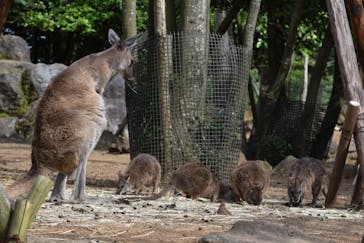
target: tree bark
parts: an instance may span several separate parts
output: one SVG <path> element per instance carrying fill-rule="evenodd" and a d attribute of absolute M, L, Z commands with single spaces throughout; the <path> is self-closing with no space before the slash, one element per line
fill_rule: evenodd
<path fill-rule="evenodd" d="M 312 143 L 311 147 L 310 156 L 319 159 L 323 159 L 326 154 L 329 142 L 331 138 L 339 116 L 341 109 L 341 104 L 340 99 L 344 97 L 343 90 L 343 86 L 338 64 L 336 59 L 334 69 L 334 81 L 332 90 L 330 98 L 323 122 L 322 123 L 319 131 L 315 138 L 315 139 Z"/>
<path fill-rule="evenodd" d="M 364 103 L 364 95 L 362 83 L 358 67 L 353 41 L 351 34 L 345 7 L 343 0 L 326 0 L 327 7 L 329 14 L 330 24 L 339 61 L 340 71 L 343 81 L 344 92 L 347 100 L 352 100 L 360 102 L 360 109 L 358 117 L 363 117 L 364 113 L 363 107 Z M 352 198 L 351 206 L 355 208 L 360 207 L 363 203 L 364 179 L 364 152 L 363 148 L 364 144 L 364 119 L 357 119 L 356 123 L 356 127 L 354 135 L 358 156 L 358 160 L 361 168 L 359 172 L 355 193 Z"/>
<path fill-rule="evenodd" d="M 128 0 L 126 1 L 122 1 L 122 21 L 121 19 L 122 25 L 122 31 L 124 39 L 130 38 L 131 37 L 137 34 L 136 14 L 136 0 Z"/>
<path fill-rule="evenodd" d="M 364 24 L 364 9 L 362 0 L 345 0 L 347 10 L 351 26 L 351 32 L 353 33 L 353 37 L 355 44 L 357 52 L 357 56 L 361 69 L 361 75 L 362 81 L 364 78 Z"/>
<path fill-rule="evenodd" d="M 309 73 L 308 70 L 309 59 L 309 55 L 305 54 L 304 55 L 304 74 L 303 85 L 301 95 L 301 100 L 302 102 L 306 102 L 307 97 L 308 83 L 309 83 L 308 80 Z"/>
<path fill-rule="evenodd" d="M 301 121 L 297 131 L 296 140 L 294 143 L 295 151 L 295 157 L 303 157 L 305 150 L 304 144 L 307 136 L 312 128 L 315 110 L 319 93 L 321 79 L 325 71 L 326 67 L 333 45 L 332 37 L 331 36 L 329 27 L 328 27 L 321 47 L 319 50 L 315 66 L 313 69 L 311 77 L 308 88 L 309 92 L 305 104 L 300 121 Z"/>
<path fill-rule="evenodd" d="M 11 5 L 12 1 L 13 0 L 1 0 L 0 3 L 0 35 L 2 34 L 6 21 L 8 13 L 8 11 Z"/>
<path fill-rule="evenodd" d="M 165 0 L 155 0 L 154 3 L 154 27 L 156 35 L 159 37 L 158 46 L 158 55 L 157 53 L 158 61 L 159 98 L 160 112 L 160 120 L 162 132 L 162 139 L 163 143 L 162 150 L 164 156 L 163 161 L 164 163 L 162 167 L 163 169 L 163 174 L 166 175 L 168 171 L 171 171 L 172 161 L 171 155 L 170 140 L 171 136 L 170 129 L 171 120 L 169 106 L 170 108 L 169 95 L 169 87 L 168 83 L 169 79 L 169 74 L 171 70 L 171 63 L 169 62 L 170 58 L 168 58 L 168 46 L 172 44 L 168 40 L 166 33 L 167 32 L 166 23 L 166 17 Z"/>
<path fill-rule="evenodd" d="M 355 125 L 357 117 L 358 112 L 360 108 L 360 103 L 356 101 L 350 101 L 348 104 L 347 113 L 345 117 L 345 121 L 342 130 L 342 132 L 339 143 L 335 160 L 334 166 L 330 178 L 330 182 L 326 199 L 325 204 L 330 207 L 334 201 L 336 197 L 341 180 L 344 169 L 345 164 L 348 151 L 352 135 Z"/>
<path fill-rule="evenodd" d="M 177 30 L 176 10 L 176 7 L 175 0 L 167 0 L 165 4 L 166 4 L 166 25 L 167 33 L 169 33 L 176 32 Z"/>
<path fill-rule="evenodd" d="M 216 33 L 217 32 L 219 34 L 225 34 L 226 30 L 227 31 L 233 20 L 242 8 L 244 1 L 240 0 L 235 0 L 229 12 L 228 12 L 226 16 L 217 29 Z"/>
<path fill-rule="evenodd" d="M 265 88 L 261 89 L 259 101 L 258 106 L 258 116 L 256 132 L 257 146 L 257 158 L 263 158 L 263 156 L 260 152 L 261 148 L 260 142 L 263 141 L 269 127 L 272 121 L 273 121 L 272 116 L 276 108 L 277 101 L 279 97 L 284 86 L 284 83 L 288 75 L 292 62 L 293 51 L 297 37 L 297 29 L 300 21 L 303 8 L 303 0 L 297 0 L 295 6 L 291 19 L 288 33 L 287 40 L 282 59 L 280 67 L 278 72 L 274 79 L 274 83 Z"/>

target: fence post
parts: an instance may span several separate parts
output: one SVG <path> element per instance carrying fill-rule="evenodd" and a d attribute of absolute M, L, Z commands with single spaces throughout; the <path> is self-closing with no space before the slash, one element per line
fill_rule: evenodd
<path fill-rule="evenodd" d="M 10 205 L 10 203 L 5 193 L 1 184 L 0 182 L 0 243 L 5 237 L 5 236 L 9 219 L 11 210 Z"/>
<path fill-rule="evenodd" d="M 7 238 L 8 242 L 21 242 L 25 241 L 26 233 L 31 224 L 50 190 L 52 185 L 52 181 L 49 177 L 43 176 L 38 176 L 38 177 L 33 185 L 32 189 L 26 198 L 21 198 L 16 200 L 15 208 L 12 214 L 10 221 L 8 234 Z"/>
<path fill-rule="evenodd" d="M 345 116 L 345 120 L 343 125 L 342 132 L 337 150 L 334 166 L 332 170 L 332 174 L 331 174 L 329 186 L 325 204 L 328 206 L 332 205 L 336 197 L 342 176 L 347 156 L 348 150 L 355 125 L 360 106 L 359 102 L 354 101 L 350 101 L 348 105 L 347 112 Z"/>

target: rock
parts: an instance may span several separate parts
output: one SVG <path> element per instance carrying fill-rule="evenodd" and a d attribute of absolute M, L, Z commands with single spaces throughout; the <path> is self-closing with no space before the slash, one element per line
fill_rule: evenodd
<path fill-rule="evenodd" d="M 58 72 L 66 67 L 65 65 L 61 64 L 45 65 L 47 64 L 34 64 L 27 62 L 8 60 L 0 60 L 0 115 L 5 116 L 17 117 L 18 119 L 15 126 L 17 133 L 25 138 L 30 138 L 32 131 L 32 125 L 34 120 L 36 107 L 39 99 L 44 91 L 45 88 L 51 80 Z"/>
<path fill-rule="evenodd" d="M 118 74 L 112 79 L 106 88 L 104 92 L 104 96 L 106 109 L 106 117 L 108 121 L 106 130 L 112 132 L 114 135 L 118 130 L 118 125 L 122 123 L 122 122 L 126 116 L 125 88 L 125 82 L 121 75 Z"/>
<path fill-rule="evenodd" d="M 233 243 L 256 242 L 303 242 L 315 242 L 319 240 L 303 233 L 295 229 L 286 226 L 281 224 L 272 224 L 264 221 L 258 220 L 253 221 L 239 221 L 235 223 L 229 231 L 220 233 L 212 233 L 205 236 L 201 238 L 198 242 L 201 243 Z M 320 242 L 326 242 L 321 240 L 320 240 Z"/>
<path fill-rule="evenodd" d="M 17 120 L 17 118 L 15 117 L 3 117 L 1 118 L 0 119 L 0 138 L 3 139 L 3 138 L 7 139 L 11 138 L 18 139 L 19 137 L 19 136 L 16 131 L 15 127 Z"/>
<path fill-rule="evenodd" d="M 118 74 L 112 79 L 104 91 L 104 95 L 106 110 L 107 126 L 100 139 L 98 143 L 96 148 L 99 149 L 109 150 L 111 152 L 116 152 L 121 153 L 129 151 L 129 147 L 128 132 L 126 127 L 123 131 L 119 130 L 120 125 L 126 117 L 125 87 L 125 82 L 122 76 Z"/>
<path fill-rule="evenodd" d="M 1 60 L 0 63 L 0 113 L 5 113 L 14 116 L 18 117 L 22 115 L 26 112 L 26 106 L 29 102 L 29 100 L 35 99 L 38 97 L 34 97 L 34 90 L 31 86 L 31 82 L 29 81 L 28 76 L 33 64 L 27 62 L 23 62 L 8 60 Z"/>
<path fill-rule="evenodd" d="M 19 36 L 11 35 L 0 35 L 0 59 L 8 59 L 27 62 L 30 62 L 30 54 L 29 47 L 26 41 L 20 37 Z"/>
<path fill-rule="evenodd" d="M 68 66 L 56 63 L 48 65 L 43 63 L 35 64 L 27 62 L 8 60 L 0 60 L 0 117 L 17 117 L 18 119 L 15 124 L 15 128 L 16 132 L 25 138 L 30 139 L 32 132 L 35 113 L 39 98 L 41 97 L 49 83 L 56 75 Z M 100 140 L 97 148 L 102 149 L 109 149 L 111 144 L 116 144 L 119 152 L 125 152 L 129 151 L 128 137 L 127 130 L 119 131 L 119 126 L 126 117 L 125 90 L 125 82 L 121 75 L 116 75 L 110 82 L 105 90 L 104 95 L 106 109 L 107 127 Z"/>
<path fill-rule="evenodd" d="M 277 165 L 275 166 L 273 170 L 273 174 L 286 177 L 287 175 L 288 177 L 289 173 L 291 166 L 291 165 L 298 159 L 293 156 L 289 155 Z"/>
<path fill-rule="evenodd" d="M 51 64 L 47 65 L 49 64 L 38 63 L 33 66 L 30 79 L 32 80 L 32 83 L 40 98 L 42 95 L 49 83 L 56 75 L 67 67 L 66 65 L 58 63 Z"/>

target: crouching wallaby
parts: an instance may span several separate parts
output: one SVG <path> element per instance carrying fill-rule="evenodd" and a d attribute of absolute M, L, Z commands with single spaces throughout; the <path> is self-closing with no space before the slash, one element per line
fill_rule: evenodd
<path fill-rule="evenodd" d="M 137 195 L 146 187 L 153 187 L 153 193 L 158 193 L 159 186 L 161 175 L 161 167 L 159 161 L 153 156 L 149 154 L 141 153 L 131 160 L 125 172 L 121 171 L 120 170 L 118 174 L 119 178 L 118 187 L 116 193 L 119 194 L 126 194 L 130 190 L 134 190 Z"/>
<path fill-rule="evenodd" d="M 175 171 L 172 175 L 172 179 L 164 190 L 160 193 L 154 196 L 145 199 L 152 200 L 160 198 L 164 196 L 173 189 L 176 189 L 183 192 L 186 195 L 192 197 L 192 199 L 197 199 L 201 196 L 202 197 L 210 198 L 213 203 L 218 199 L 219 193 L 219 186 L 220 184 L 216 177 L 203 165 L 199 163 L 189 163 L 184 165 L 180 168 Z"/>
<path fill-rule="evenodd" d="M 265 192 L 268 190 L 270 181 L 270 172 L 266 169 L 259 163 L 255 161 L 247 161 L 238 164 L 233 170 L 231 176 L 231 186 L 233 190 L 233 195 L 234 201 L 239 202 L 241 199 L 245 201 L 250 204 L 256 205 L 260 205 L 263 199 Z"/>
<path fill-rule="evenodd" d="M 36 115 L 31 155 L 32 163 L 31 169 L 24 178 L 9 187 L 7 191 L 10 198 L 16 198 L 27 193 L 31 189 L 32 181 L 36 176 L 41 174 L 49 176 L 54 170 L 59 173 L 50 199 L 59 200 L 65 199 L 65 189 L 67 177 L 72 174 L 75 178 L 75 183 L 71 197 L 71 201 L 81 201 L 85 200 L 86 167 L 87 159 L 98 141 L 100 136 L 106 125 L 105 108 L 103 97 L 103 91 L 113 76 L 118 73 L 122 74 L 126 81 L 133 79 L 133 57 L 127 47 L 133 43 L 136 37 L 122 42 L 118 35 L 110 28 L 107 38 L 112 46 L 104 51 L 86 56 L 75 62 L 60 73 L 51 81 L 40 100 Z"/>
<path fill-rule="evenodd" d="M 321 164 L 321 161 L 314 158 L 305 157 L 300 159 L 293 163 L 290 169 L 290 173 L 288 179 L 287 191 L 289 200 L 288 206 L 294 206 L 296 207 L 302 203 L 304 197 L 307 192 L 311 191 L 312 195 L 312 199 L 311 206 L 316 206 L 317 200 L 321 191 L 326 198 L 327 193 L 328 183 L 328 179 L 325 170 Z"/>

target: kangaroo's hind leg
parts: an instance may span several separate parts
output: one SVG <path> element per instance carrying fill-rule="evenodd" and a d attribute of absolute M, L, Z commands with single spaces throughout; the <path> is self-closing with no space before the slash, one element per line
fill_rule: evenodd
<path fill-rule="evenodd" d="M 66 199 L 65 192 L 67 179 L 67 175 L 66 175 L 62 173 L 58 173 L 56 180 L 51 196 L 50 200 L 53 201 L 62 201 Z"/>
<path fill-rule="evenodd" d="M 79 155 L 79 161 L 77 170 L 76 170 L 74 186 L 73 191 L 71 197 L 71 201 L 74 202 L 78 202 L 85 201 L 87 196 L 85 191 L 86 181 L 86 171 L 87 161 L 90 155 L 97 143 L 101 135 L 102 131 L 102 129 L 94 129 L 96 130 L 91 131 L 90 136 L 84 140 L 84 144 L 80 146 Z"/>

